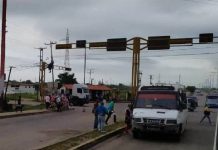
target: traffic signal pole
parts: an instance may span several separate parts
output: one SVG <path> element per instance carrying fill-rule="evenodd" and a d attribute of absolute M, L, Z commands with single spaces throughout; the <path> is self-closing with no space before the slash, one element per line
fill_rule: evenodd
<path fill-rule="evenodd" d="M 139 76 L 140 60 L 140 39 L 139 37 L 135 37 L 133 40 L 133 50 L 132 65 L 132 98 L 135 99 L 136 97 L 137 91 L 139 87 Z"/>

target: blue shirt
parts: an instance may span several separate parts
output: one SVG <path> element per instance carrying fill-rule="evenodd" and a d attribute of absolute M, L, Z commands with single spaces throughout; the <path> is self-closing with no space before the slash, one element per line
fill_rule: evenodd
<path fill-rule="evenodd" d="M 106 107 L 102 106 L 104 105 L 99 105 L 96 109 L 96 111 L 97 115 L 104 116 L 108 113 Z"/>

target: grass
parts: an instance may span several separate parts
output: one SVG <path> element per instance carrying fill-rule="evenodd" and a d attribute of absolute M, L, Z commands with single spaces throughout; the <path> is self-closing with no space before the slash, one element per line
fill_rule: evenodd
<path fill-rule="evenodd" d="M 33 106 L 29 105 L 24 105 L 23 109 L 24 111 L 27 110 L 38 110 L 45 109 L 45 104 L 41 104 Z"/>
<path fill-rule="evenodd" d="M 20 95 L 22 99 L 26 99 L 35 100 L 37 99 L 37 94 L 25 93 L 17 93 L 13 94 L 7 94 L 7 99 L 10 100 L 17 100 L 19 97 Z"/>
<path fill-rule="evenodd" d="M 51 145 L 41 149 L 39 150 L 65 150 L 69 149 L 73 147 L 75 147 L 90 140 L 94 139 L 101 136 L 105 134 L 105 133 L 102 133 L 98 131 L 90 131 L 90 132 L 74 137 L 58 143 Z M 124 126 L 124 122 L 118 122 L 116 123 L 105 127 L 106 133 L 108 132 L 110 132 L 116 129 Z"/>

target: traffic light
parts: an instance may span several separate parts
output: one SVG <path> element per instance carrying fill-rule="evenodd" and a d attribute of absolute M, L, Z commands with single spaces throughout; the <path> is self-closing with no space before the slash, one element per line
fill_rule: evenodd
<path fill-rule="evenodd" d="M 77 40 L 76 43 L 76 48 L 86 48 L 86 40 Z"/>
<path fill-rule="evenodd" d="M 203 34 L 199 34 L 199 43 L 209 43 L 213 42 L 213 33 L 201 33 Z"/>
<path fill-rule="evenodd" d="M 127 43 L 127 39 L 125 38 L 119 38 L 115 39 L 108 39 L 107 42 L 107 51 L 126 51 Z"/>
<path fill-rule="evenodd" d="M 69 67 L 65 68 L 65 71 L 71 71 L 71 68 L 67 68 Z"/>
<path fill-rule="evenodd" d="M 170 36 L 151 36 L 153 37 L 148 37 L 148 41 L 147 46 L 148 46 L 148 50 L 154 50 L 169 49 L 170 47 Z"/>

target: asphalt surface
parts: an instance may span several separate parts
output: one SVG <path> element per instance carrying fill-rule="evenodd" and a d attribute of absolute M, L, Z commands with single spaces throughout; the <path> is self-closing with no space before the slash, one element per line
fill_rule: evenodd
<path fill-rule="evenodd" d="M 134 139 L 131 134 L 132 133 L 126 134 L 124 133 L 110 139 L 91 148 L 93 150 L 115 150 L 113 149 L 122 150 L 137 150 L 141 149 L 158 150 L 211 150 L 213 149 L 214 135 L 215 130 L 216 114 L 217 110 L 213 109 L 214 113 L 211 114 L 211 119 L 213 123 L 213 125 L 208 124 L 208 120 L 203 120 L 205 121 L 201 124 L 199 123 L 203 114 L 203 107 L 205 100 L 205 96 L 201 96 L 200 98 L 199 96 L 199 105 L 200 105 L 195 112 L 189 112 L 188 124 L 185 132 L 182 136 L 180 141 L 174 139 L 176 138 L 171 135 L 155 133 L 147 135 L 146 135 L 140 139 Z"/>
<path fill-rule="evenodd" d="M 18 117 L 14 118 L 0 119 L 0 150 L 30 150 L 40 148 L 63 140 L 92 130 L 93 128 L 94 115 L 91 112 L 93 104 L 92 103 L 82 107 L 74 107 L 72 110 L 60 112 L 54 112 L 46 114 L 42 114 L 31 116 Z M 126 103 L 121 103 L 119 104 L 115 104 L 115 111 L 117 115 L 117 120 L 123 120 L 125 112 L 127 105 Z M 109 121 L 109 124 L 113 123 L 112 117 Z"/>

